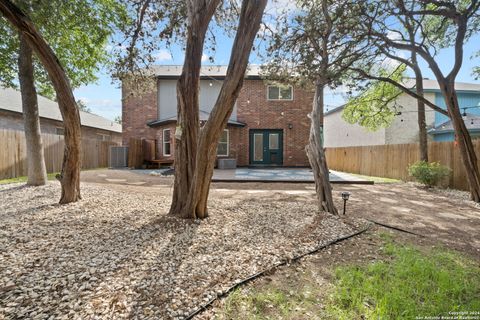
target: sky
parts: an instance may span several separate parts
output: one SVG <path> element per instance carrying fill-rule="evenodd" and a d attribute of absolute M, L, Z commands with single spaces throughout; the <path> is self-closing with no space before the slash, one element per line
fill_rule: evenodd
<path fill-rule="evenodd" d="M 80 99 L 91 109 L 92 113 L 99 115 L 112 120 L 116 117 L 121 115 L 121 91 L 119 82 L 113 83 L 109 74 L 104 69 L 98 73 L 98 80 L 96 83 L 81 87 L 74 91 L 76 99 Z M 469 40 L 464 47 L 464 62 L 461 70 L 457 78 L 457 82 L 463 82 L 480 83 L 472 74 L 472 69 L 476 66 L 480 66 L 480 58 L 471 59 L 474 53 L 480 50 L 480 35 L 476 35 Z M 205 51 L 202 57 L 202 64 L 207 65 L 224 65 L 228 64 L 233 39 L 224 34 L 219 34 L 217 37 L 217 45 L 213 63 L 210 62 L 208 58 L 211 53 Z M 180 47 L 175 45 L 168 50 L 165 48 L 155 53 L 156 59 L 155 64 L 162 65 L 179 65 L 183 64 L 184 54 Z M 331 90 L 326 91 L 325 102 L 327 111 L 344 103 L 344 93 L 341 88 L 333 91 Z M 453 61 L 453 49 L 445 49 L 438 55 L 437 60 L 442 69 L 446 72 L 451 68 Z M 436 79 L 426 63 L 421 60 L 421 66 L 424 77 L 432 79 Z M 250 56 L 249 62 L 252 64 L 261 64 L 262 61 L 256 50 Z M 261 49 L 262 43 L 257 43 Z M 267 8 L 267 10 L 274 10 L 274 8 Z M 288 2 L 283 0 L 279 2 Z"/>

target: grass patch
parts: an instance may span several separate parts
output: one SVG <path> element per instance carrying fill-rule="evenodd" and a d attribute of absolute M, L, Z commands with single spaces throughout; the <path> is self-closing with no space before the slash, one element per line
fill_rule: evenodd
<path fill-rule="evenodd" d="M 0 185 L 4 184 L 17 183 L 26 182 L 27 180 L 27 176 L 23 176 L 19 177 L 0 180 Z M 60 173 L 58 172 L 54 172 L 56 173 L 48 173 L 47 176 L 48 180 L 54 180 L 56 175 Z"/>
<path fill-rule="evenodd" d="M 320 288 L 314 288 L 307 286 L 290 290 L 272 286 L 268 286 L 259 290 L 237 289 L 226 299 L 224 307 L 221 313 L 215 319 L 242 319 L 255 320 L 278 319 L 319 319 L 316 315 L 320 312 L 318 301 L 319 292 Z"/>
<path fill-rule="evenodd" d="M 312 269 L 302 273 L 296 273 L 290 278 L 275 278 L 271 281 L 238 289 L 227 297 L 221 310 L 217 312 L 215 320 L 231 319 L 263 320 L 270 319 L 336 319 L 369 319 L 373 320 L 384 319 L 431 319 L 442 316 L 448 316 L 450 312 L 480 312 L 480 267 L 473 261 L 463 257 L 458 253 L 442 249 L 421 248 L 396 244 L 391 234 L 381 232 L 378 236 L 383 244 L 379 260 L 367 264 L 359 263 L 332 268 L 332 278 L 326 282 L 318 282 L 318 270 Z"/>
<path fill-rule="evenodd" d="M 396 183 L 401 182 L 401 180 L 388 178 L 381 177 L 367 176 L 358 174 L 350 173 L 348 174 L 361 178 L 368 181 L 372 181 L 375 183 Z"/>
<path fill-rule="evenodd" d="M 335 280 L 333 292 L 328 299 L 326 310 L 330 318 L 335 319 L 414 319 L 418 317 L 427 317 L 448 316 L 449 312 L 468 311 L 480 311 L 480 269 L 474 262 L 462 257 L 458 253 L 437 249 L 426 253 L 410 246 L 403 247 L 388 242 L 384 248 L 385 253 L 391 260 L 378 262 L 363 266 L 356 265 L 337 268 L 335 272 Z"/>

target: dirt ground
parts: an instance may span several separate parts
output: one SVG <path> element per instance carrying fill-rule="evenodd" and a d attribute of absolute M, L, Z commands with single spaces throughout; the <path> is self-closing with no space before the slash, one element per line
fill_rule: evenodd
<path fill-rule="evenodd" d="M 333 184 L 334 198 L 339 211 L 343 211 L 342 191 L 347 191 L 351 193 L 350 199 L 347 203 L 346 214 L 379 222 L 414 232 L 445 245 L 450 248 L 462 251 L 480 260 L 480 207 L 474 203 L 468 200 L 468 193 L 459 191 L 450 190 L 425 189 L 410 183 L 389 183 L 370 185 L 347 185 Z M 237 198 L 247 201 L 253 197 L 257 199 L 262 198 L 266 200 L 279 199 L 279 195 L 287 194 L 291 199 L 302 200 L 308 203 L 315 201 L 314 184 L 296 183 L 212 183 L 211 197 L 220 197 Z M 146 174 L 141 174 L 127 170 L 94 170 L 82 172 L 82 181 L 89 182 L 107 184 L 111 187 L 129 190 L 129 185 L 143 186 L 152 188 L 144 188 L 145 192 L 167 194 L 171 192 L 173 180 L 172 176 L 153 176 Z"/>
<path fill-rule="evenodd" d="M 305 312 L 301 311 L 294 315 L 295 319 L 301 320 L 324 319 L 324 306 L 322 302 L 333 285 L 334 275 L 334 270 L 338 267 L 354 264 L 363 265 L 388 259 L 382 249 L 385 244 L 385 235 L 389 237 L 394 243 L 414 245 L 421 250 L 427 250 L 436 246 L 436 242 L 430 239 L 396 231 L 378 226 L 372 226 L 368 231 L 360 235 L 331 246 L 291 264 L 280 267 L 270 274 L 259 278 L 240 288 L 239 291 L 241 295 L 247 295 L 253 292 L 263 292 L 273 289 L 288 292 L 294 297 L 305 290 L 305 286 L 310 286 L 323 289 L 319 290 L 317 288 L 316 293 L 321 292 L 320 297 L 316 296 L 317 301 L 316 307 Z M 222 320 L 243 318 L 243 315 L 237 315 L 233 318 L 225 314 L 228 302 L 226 297 L 215 302 L 211 308 L 194 319 L 212 319 Z M 276 310 L 272 309 L 273 315 L 264 315 L 274 319 L 277 314 Z"/>

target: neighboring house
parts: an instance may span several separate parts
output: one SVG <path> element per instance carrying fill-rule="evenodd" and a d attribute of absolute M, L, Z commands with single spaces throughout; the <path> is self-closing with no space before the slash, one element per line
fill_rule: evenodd
<path fill-rule="evenodd" d="M 82 128 L 82 138 L 93 139 L 105 141 L 111 141 L 121 143 L 121 136 L 122 130 L 121 125 L 100 116 L 85 112 L 80 111 L 80 115 Z M 24 130 L 21 95 L 20 91 L 13 89 L 0 87 L 0 129 Z M 41 130 L 42 133 L 46 133 L 62 135 L 64 132 L 63 123 L 58 103 L 38 95 L 38 102 Z"/>
<path fill-rule="evenodd" d="M 455 135 L 452 122 L 447 119 L 446 121 L 439 124 L 427 131 L 434 139 L 434 141 L 451 141 L 455 140 Z M 470 134 L 472 139 L 480 139 L 480 116 L 470 113 L 465 113 L 462 117 Z"/>
<path fill-rule="evenodd" d="M 417 100 L 406 94 L 401 94 L 396 101 L 401 114 L 397 115 L 390 126 L 376 131 L 370 131 L 356 124 L 350 124 L 342 118 L 343 106 L 326 112 L 324 121 L 325 131 L 325 147 L 332 147 L 360 146 L 373 145 L 418 143 L 418 131 Z M 480 127 L 480 84 L 462 83 L 456 83 L 456 89 L 462 112 L 469 116 L 464 118 L 465 122 L 473 137 L 478 136 Z M 448 118 L 426 106 L 426 122 L 430 141 L 454 141 L 453 129 Z M 436 80 L 424 79 L 425 98 L 446 110 L 445 103 Z"/>
<path fill-rule="evenodd" d="M 245 81 L 225 130 L 220 139 L 217 150 L 218 158 L 235 158 L 238 166 L 309 166 L 305 150 L 308 140 L 310 121 L 307 115 L 311 110 L 314 93 L 297 88 L 269 85 L 258 75 L 259 67 L 250 67 L 245 76 Z M 176 82 L 182 70 L 182 66 L 157 66 L 154 70 L 154 77 L 149 78 L 149 82 L 140 89 L 126 82 L 122 84 L 122 108 L 123 142 L 127 146 L 130 138 L 147 139 L 155 140 L 156 148 L 156 158 L 160 160 L 174 159 L 175 131 L 177 116 Z M 220 91 L 226 72 L 226 66 L 204 66 L 201 71 L 200 92 L 200 122 L 206 121 Z"/>

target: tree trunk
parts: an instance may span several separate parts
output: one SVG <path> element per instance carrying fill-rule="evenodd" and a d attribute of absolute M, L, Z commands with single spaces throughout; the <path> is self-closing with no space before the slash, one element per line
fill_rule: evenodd
<path fill-rule="evenodd" d="M 201 61 L 203 50 L 205 37 L 209 24 L 220 1 L 216 0 L 207 1 L 203 0 L 188 2 L 187 6 L 188 10 L 188 20 L 185 58 L 182 73 L 177 83 L 177 126 L 175 136 L 176 140 L 175 147 L 175 167 L 174 186 L 172 198 L 172 202 L 169 213 L 175 215 L 182 215 L 183 210 L 186 205 L 188 195 L 193 178 L 195 167 L 197 150 L 199 125 L 199 88 Z"/>
<path fill-rule="evenodd" d="M 444 95 L 445 100 L 458 141 L 458 145 L 470 187 L 471 199 L 476 202 L 480 202 L 480 178 L 477 159 L 471 137 L 462 118 L 457 96 L 454 87 L 454 83 L 443 81 L 440 86 Z"/>
<path fill-rule="evenodd" d="M 207 202 L 209 193 L 209 189 L 215 163 L 217 146 L 220 136 L 226 126 L 233 109 L 236 100 L 242 87 L 250 53 L 252 48 L 255 37 L 258 32 L 267 0 L 243 0 L 239 24 L 233 46 L 229 64 L 226 76 L 217 100 L 208 120 L 200 132 L 199 141 L 194 174 L 193 179 L 188 195 L 186 205 L 183 209 L 182 216 L 186 218 L 195 218 L 202 219 L 208 216 Z"/>
<path fill-rule="evenodd" d="M 425 104 L 420 100 L 417 99 L 418 116 L 419 136 L 419 144 L 420 160 L 423 161 L 428 162 L 428 140 L 426 124 Z M 424 92 L 423 91 L 423 81 L 417 81 L 417 86 L 416 90 L 417 94 L 423 96 Z M 421 88 L 418 88 L 420 84 Z"/>
<path fill-rule="evenodd" d="M 32 57 L 32 51 L 24 37 L 20 33 L 20 45 L 18 61 L 18 73 L 22 99 L 22 108 L 24 120 L 24 126 L 26 142 L 28 175 L 27 185 L 45 185 L 47 181 L 47 175 L 44 157 L 44 153 L 41 135 L 39 114 L 36 89 L 34 82 L 34 67 Z"/>
<path fill-rule="evenodd" d="M 418 136 L 420 156 L 420 160 L 428 162 L 428 146 L 427 127 L 427 123 L 425 117 L 425 103 L 421 100 L 417 98 L 418 120 Z M 422 73 L 418 67 L 415 70 L 415 89 L 417 93 L 420 97 L 424 97 L 423 84 L 423 80 Z"/>
<path fill-rule="evenodd" d="M 40 60 L 48 74 L 56 92 L 57 99 L 63 120 L 65 136 L 65 142 L 64 155 L 61 174 L 57 177 L 60 181 L 62 189 L 62 193 L 60 203 L 62 204 L 76 201 L 80 199 L 80 166 L 81 134 L 80 119 L 78 110 L 69 81 L 58 59 L 50 47 L 39 33 L 30 19 L 17 7 L 10 0 L 0 0 L 0 11 L 5 18 L 19 31 Z"/>
<path fill-rule="evenodd" d="M 428 141 L 426 123 L 425 107 L 425 103 L 420 99 L 416 99 L 417 101 L 418 116 L 419 136 L 419 144 L 420 160 L 423 161 L 428 162 Z M 423 76 L 417 62 L 416 53 L 412 51 L 412 63 L 414 67 L 415 76 L 416 82 L 416 94 L 421 97 L 424 97 Z"/>
<path fill-rule="evenodd" d="M 320 83 L 317 83 L 315 89 L 315 94 L 312 108 L 310 134 L 309 139 L 309 143 L 306 147 L 306 150 L 313 173 L 316 187 L 316 192 L 318 200 L 319 209 L 336 215 L 338 213 L 333 201 L 331 185 L 329 179 L 329 172 L 326 160 L 323 143 L 323 116 L 324 98 L 323 94 L 324 90 L 324 85 Z"/>

